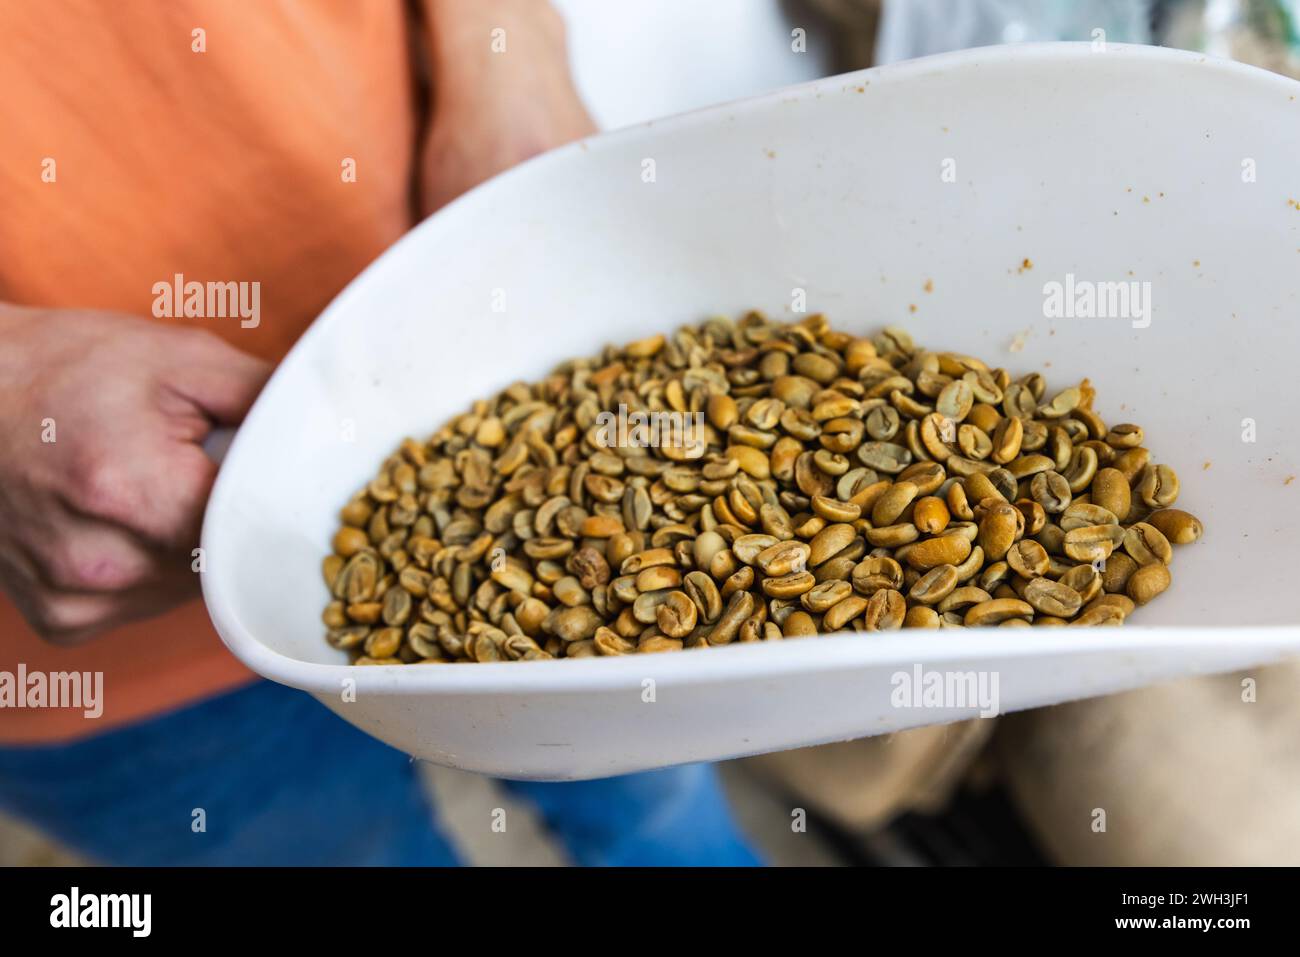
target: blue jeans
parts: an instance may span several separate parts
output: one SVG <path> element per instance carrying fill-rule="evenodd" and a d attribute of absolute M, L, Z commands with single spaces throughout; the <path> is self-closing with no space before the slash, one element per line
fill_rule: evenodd
<path fill-rule="evenodd" d="M 251 686 L 148 721 L 67 745 L 0 748 L 0 810 L 33 824 L 66 847 L 98 862 L 120 865 L 451 865 L 460 861 L 441 832 L 409 757 L 357 730 L 304 693 L 264 681 Z M 532 802 L 575 862 L 585 865 L 746 865 L 759 863 L 733 823 L 712 767 L 696 765 L 593 781 L 565 783 L 505 782 L 510 791 Z M 491 809 L 484 808 L 485 827 L 491 822 Z"/>

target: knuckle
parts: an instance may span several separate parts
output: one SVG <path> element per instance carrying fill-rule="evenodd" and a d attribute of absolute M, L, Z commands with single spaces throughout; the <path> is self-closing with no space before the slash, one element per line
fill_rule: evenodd
<path fill-rule="evenodd" d="M 120 464 L 108 456 L 100 454 L 87 454 L 76 463 L 71 478 L 72 493 L 76 504 L 90 514 L 107 518 L 116 518 L 132 513 L 126 473 Z"/>
<path fill-rule="evenodd" d="M 56 595 L 46 595 L 39 597 L 27 617 L 30 625 L 40 639 L 51 644 L 65 646 L 79 644 L 94 633 L 90 623 L 82 621 L 68 605 Z"/>
<path fill-rule="evenodd" d="M 197 356 L 212 352 L 223 353 L 231 349 L 228 343 L 212 330 L 197 326 L 174 327 L 176 342 Z"/>
<path fill-rule="evenodd" d="M 61 590 L 79 591 L 82 587 L 77 568 L 77 560 L 73 550 L 61 544 L 56 544 L 50 548 L 45 564 L 45 576 L 51 587 Z M 42 607 L 48 606 L 50 602 L 42 602 Z"/>
<path fill-rule="evenodd" d="M 48 557 L 47 576 L 53 588 L 70 591 L 100 591 L 125 589 L 141 583 L 142 574 L 120 558 L 101 548 L 79 546 L 75 543 L 65 543 L 54 547 Z"/>

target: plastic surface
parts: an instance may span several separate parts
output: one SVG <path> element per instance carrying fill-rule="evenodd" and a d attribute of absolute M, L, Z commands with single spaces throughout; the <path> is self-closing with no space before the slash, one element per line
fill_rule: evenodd
<path fill-rule="evenodd" d="M 954 671 L 996 674 L 1001 712 L 1111 692 L 1167 678 L 1254 665 L 1300 649 L 1295 556 L 1300 537 L 1300 424 L 1294 401 L 1300 331 L 1300 167 L 1296 163 L 1300 84 L 1245 67 L 1164 50 L 1083 44 L 980 49 L 848 75 L 595 138 L 541 157 L 479 188 L 414 230 L 337 298 L 278 370 L 230 447 L 206 515 L 204 593 L 214 621 L 232 651 L 263 676 L 309 691 L 350 721 L 407 752 L 443 764 L 517 778 L 580 778 L 844 739 L 973 715 L 980 707 L 895 707 L 899 674 Z M 703 318 L 758 307 L 781 317 L 797 288 L 838 327 L 862 333 L 901 323 L 925 346 L 969 352 L 1020 374 L 1039 369 L 1057 389 L 1091 376 L 1105 419 L 1143 423 L 1154 456 L 1180 471 L 1183 505 L 1205 521 L 1204 541 L 1177 549 L 1173 588 L 1122 629 L 978 630 L 847 636 L 627 658 L 484 665 L 351 668 L 324 640 L 319 614 L 328 597 L 319 570 L 342 505 L 407 434 L 423 437 L 478 396 L 546 373 L 557 361 Z M 1150 282 L 1152 308 L 1146 328 L 1126 319 L 1046 319 L 1044 284 L 1080 280 Z"/>

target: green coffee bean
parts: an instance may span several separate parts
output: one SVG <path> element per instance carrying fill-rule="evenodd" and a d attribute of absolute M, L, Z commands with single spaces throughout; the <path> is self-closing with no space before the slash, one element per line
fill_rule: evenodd
<path fill-rule="evenodd" d="M 1131 509 L 1131 491 L 1129 483 L 1122 472 L 1114 468 L 1103 468 L 1096 471 L 1091 488 L 1092 504 L 1106 510 L 1119 519 L 1126 517 Z"/>
<path fill-rule="evenodd" d="M 833 632 L 842 630 L 854 619 L 863 614 L 867 606 L 868 599 L 855 595 L 850 595 L 826 611 L 822 619 L 822 627 L 824 632 Z"/>
<path fill-rule="evenodd" d="M 827 526 L 815 535 L 809 544 L 807 559 L 809 565 L 816 566 L 833 557 L 851 544 L 856 536 L 856 532 L 852 525 L 844 523 L 838 523 Z"/>
<path fill-rule="evenodd" d="M 1067 532 L 1086 527 L 1093 526 L 1115 525 L 1119 523 L 1118 517 L 1113 513 L 1095 504 L 1075 502 L 1065 509 L 1059 520 L 1060 527 Z"/>
<path fill-rule="evenodd" d="M 852 585 L 848 581 L 834 580 L 820 583 L 800 595 L 800 601 L 807 610 L 814 613 L 824 613 L 846 598 L 850 597 L 853 591 Z"/>
<path fill-rule="evenodd" d="M 1167 538 L 1155 526 L 1145 522 L 1140 522 L 1128 527 L 1122 543 L 1125 550 L 1139 566 L 1147 565 L 1157 562 L 1167 565 L 1172 561 L 1173 550 Z"/>
<path fill-rule="evenodd" d="M 1129 578 L 1126 587 L 1126 594 L 1136 605 L 1144 605 L 1168 588 L 1171 582 L 1171 575 L 1167 565 L 1156 562 L 1138 567 Z"/>
<path fill-rule="evenodd" d="M 1001 598 L 978 603 L 967 609 L 963 621 L 966 627 L 980 627 L 998 624 L 1013 618 L 1030 619 L 1034 613 L 1033 607 L 1026 602 L 1010 598 Z"/>
<path fill-rule="evenodd" d="M 1023 599 L 1037 611 L 1043 614 L 1067 620 L 1077 614 L 1083 603 L 1083 599 L 1078 592 L 1064 584 L 1040 577 L 1028 581 L 1023 592 Z"/>
<path fill-rule="evenodd" d="M 1088 602 L 1101 593 L 1104 583 L 1103 573 L 1095 566 L 1090 564 L 1073 566 L 1057 579 L 1062 584 L 1070 588 L 1081 596 L 1082 601 Z M 1123 555 L 1113 555 L 1103 561 L 1107 568 Z"/>
<path fill-rule="evenodd" d="M 863 464 L 875 471 L 891 475 L 901 472 L 913 459 L 912 453 L 904 447 L 888 442 L 871 441 L 863 444 L 858 451 L 858 457 Z"/>
<path fill-rule="evenodd" d="M 1044 548 L 1037 542 L 1027 539 L 1016 543 L 1006 552 L 1006 560 L 1010 568 L 1023 579 L 1032 579 L 1046 574 L 1049 567 L 1049 558 Z"/>
<path fill-rule="evenodd" d="M 908 592 L 908 598 L 923 605 L 935 605 L 954 591 L 960 580 L 957 568 L 952 565 L 944 564 L 935 567 L 920 577 Z"/>
<path fill-rule="evenodd" d="M 1168 465 L 1147 465 L 1143 472 L 1136 490 L 1142 501 L 1150 508 L 1166 508 L 1174 504 L 1179 495 L 1179 481 L 1175 472 Z"/>
<path fill-rule="evenodd" d="M 1063 541 L 1063 548 L 1066 555 L 1076 561 L 1092 563 L 1102 561 L 1108 557 L 1116 546 L 1122 542 L 1125 532 L 1118 525 L 1107 524 L 1081 527 L 1066 532 Z"/>
<path fill-rule="evenodd" d="M 870 632 L 875 631 L 895 630 L 901 628 L 906 612 L 906 601 L 900 592 L 890 589 L 883 589 L 874 593 L 868 600 L 864 615 L 865 630 Z"/>
<path fill-rule="evenodd" d="M 1178 509 L 1167 508 L 1154 511 L 1145 520 L 1160 531 L 1170 543 L 1177 545 L 1189 544 L 1198 541 L 1204 531 L 1201 522 L 1188 512 Z"/>
<path fill-rule="evenodd" d="M 922 605 L 909 606 L 903 621 L 902 628 L 907 629 L 935 629 L 941 627 L 939 614 L 933 609 Z"/>
<path fill-rule="evenodd" d="M 956 589 L 938 603 L 937 609 L 942 615 L 951 612 L 964 612 L 967 608 L 993 600 L 991 594 L 980 588 L 972 586 L 964 586 Z"/>

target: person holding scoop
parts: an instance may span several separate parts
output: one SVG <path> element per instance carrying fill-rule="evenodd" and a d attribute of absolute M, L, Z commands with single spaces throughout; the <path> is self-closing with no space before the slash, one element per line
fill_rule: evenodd
<path fill-rule="evenodd" d="M 2 0 L 0 15 L 0 121 L 7 133 L 0 160 L 7 213 L 0 222 L 0 442 L 0 672 L 89 677 L 102 682 L 101 716 L 56 702 L 0 708 L 0 809 L 31 822 L 74 851 L 113 864 L 451 864 L 459 855 L 438 830 L 410 759 L 356 730 L 302 693 L 257 679 L 225 651 L 198 601 L 198 531 L 216 468 L 201 446 L 213 427 L 238 425 L 277 362 L 323 307 L 360 270 L 423 218 L 474 185 L 530 156 L 594 131 L 568 73 L 562 20 L 543 0 L 281 0 L 252 7 L 205 0 L 118 5 L 72 0 L 53 7 Z M 580 864 L 749 864 L 757 860 L 733 824 L 711 768 L 698 766 L 572 785 L 516 784 Z M 226 299 L 211 309 L 213 283 Z"/>

